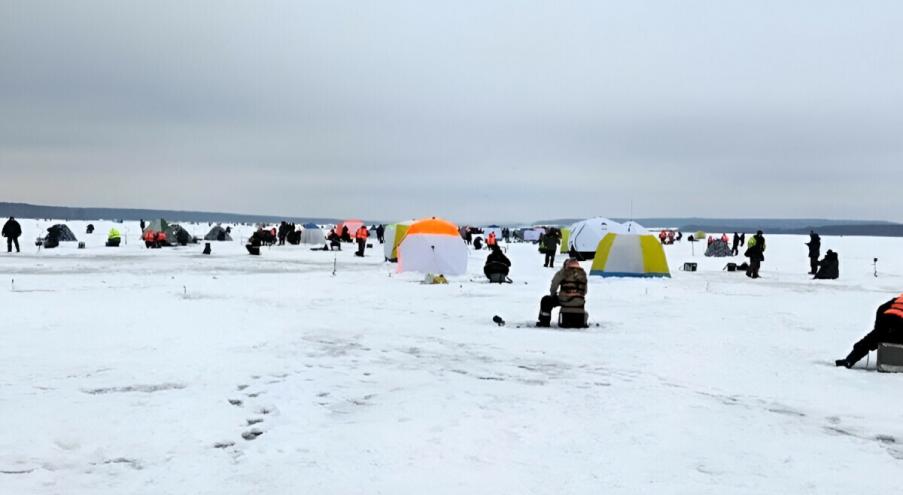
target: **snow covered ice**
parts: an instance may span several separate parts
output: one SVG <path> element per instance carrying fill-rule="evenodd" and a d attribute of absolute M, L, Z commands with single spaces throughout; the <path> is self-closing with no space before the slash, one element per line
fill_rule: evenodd
<path fill-rule="evenodd" d="M 262 257 L 250 257 L 242 246 L 251 228 L 237 227 L 233 242 L 214 242 L 212 256 L 201 256 L 202 245 L 148 250 L 139 241 L 137 223 L 94 222 L 96 233 L 85 235 L 86 222 L 67 223 L 87 248 L 68 243 L 39 253 L 31 241 L 54 222 L 23 220 L 22 254 L 0 255 L 2 319 L 0 357 L 0 494 L 286 494 L 427 493 L 438 494 L 759 493 L 894 493 L 903 472 L 900 375 L 832 366 L 870 329 L 876 307 L 903 289 L 903 238 L 823 237 L 822 249 L 839 251 L 841 278 L 836 281 L 810 281 L 804 236 L 770 236 L 761 281 L 720 270 L 728 260 L 703 258 L 704 246 L 685 242 L 665 248 L 674 278 L 657 280 L 591 279 L 587 305 L 593 327 L 582 331 L 530 328 L 553 273 L 532 244 L 510 244 L 513 285 L 489 285 L 481 274 L 485 252 L 471 252 L 468 274 L 437 286 L 422 285 L 418 274 L 396 274 L 377 247 L 359 260 L 350 248 L 339 253 L 317 252 L 298 246 L 263 248 Z M 128 241 L 120 248 L 103 248 L 107 230 L 114 224 Z M 679 271 L 685 260 L 699 263 L 698 273 Z M 209 225 L 182 225 L 201 238 Z M 504 328 L 492 324 L 494 314 L 508 321 Z M 873 257 L 878 257 L 879 278 L 873 277 Z"/>

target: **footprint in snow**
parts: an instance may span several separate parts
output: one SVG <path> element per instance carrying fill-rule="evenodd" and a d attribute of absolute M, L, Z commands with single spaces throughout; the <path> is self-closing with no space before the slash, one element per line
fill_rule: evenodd
<path fill-rule="evenodd" d="M 263 434 L 263 431 L 262 431 L 258 429 L 252 429 L 242 433 L 242 438 L 246 440 L 246 441 L 250 441 L 255 439 Z"/>

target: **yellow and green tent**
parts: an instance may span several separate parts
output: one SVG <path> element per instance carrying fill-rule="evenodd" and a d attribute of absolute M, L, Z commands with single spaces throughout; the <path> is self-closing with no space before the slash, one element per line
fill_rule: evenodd
<path fill-rule="evenodd" d="M 405 237 L 410 226 L 415 221 L 414 220 L 387 225 L 385 229 L 384 234 L 384 256 L 388 261 L 397 262 L 398 256 L 398 248 Z"/>
<path fill-rule="evenodd" d="M 560 228 L 561 236 L 560 254 L 567 254 L 569 251 L 570 228 Z"/>
<path fill-rule="evenodd" d="M 660 242 L 653 234 L 623 234 L 607 233 L 598 244 L 592 265 L 590 275 L 606 277 L 670 277 L 670 271 L 665 253 Z"/>

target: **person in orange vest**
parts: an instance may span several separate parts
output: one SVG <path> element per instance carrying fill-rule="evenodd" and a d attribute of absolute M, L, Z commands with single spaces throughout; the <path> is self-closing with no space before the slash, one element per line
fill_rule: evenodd
<path fill-rule="evenodd" d="M 492 247 L 497 245 L 497 240 L 496 235 L 494 231 L 491 231 L 487 237 L 486 240 L 486 244 L 488 248 L 492 249 Z"/>
<path fill-rule="evenodd" d="M 869 351 L 876 350 L 880 344 L 885 343 L 903 344 L 903 294 L 879 306 L 876 315 L 874 329 L 854 345 L 852 350 L 846 358 L 834 361 L 836 366 L 850 368 L 869 353 Z"/>
<path fill-rule="evenodd" d="M 362 224 L 362 226 L 358 228 L 355 234 L 355 238 L 358 245 L 358 249 L 355 255 L 363 258 L 366 246 L 366 242 L 369 234 L 366 226 Z"/>
<path fill-rule="evenodd" d="M 156 233 L 152 230 L 149 229 L 144 232 L 143 238 L 145 242 L 146 248 L 151 248 L 155 246 L 156 240 Z"/>
<path fill-rule="evenodd" d="M 166 232 L 161 231 L 157 233 L 156 238 L 156 247 L 161 247 L 167 244 L 167 237 L 165 233 Z"/>

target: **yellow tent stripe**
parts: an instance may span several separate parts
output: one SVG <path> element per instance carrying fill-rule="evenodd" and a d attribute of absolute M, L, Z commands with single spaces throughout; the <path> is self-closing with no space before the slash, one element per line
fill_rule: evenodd
<path fill-rule="evenodd" d="M 640 236 L 641 247 L 643 254 L 644 269 L 646 273 L 666 274 L 670 274 L 670 272 L 664 251 L 659 240 L 650 235 Z"/>
<path fill-rule="evenodd" d="M 561 231 L 562 238 L 561 236 L 560 254 L 567 254 L 569 250 L 568 246 L 570 234 L 570 228 L 562 228 Z"/>
<path fill-rule="evenodd" d="M 605 268 L 610 252 L 616 238 L 616 234 L 608 233 L 598 244 L 595 256 L 591 267 L 591 271 L 596 271 L 603 272 Z"/>

